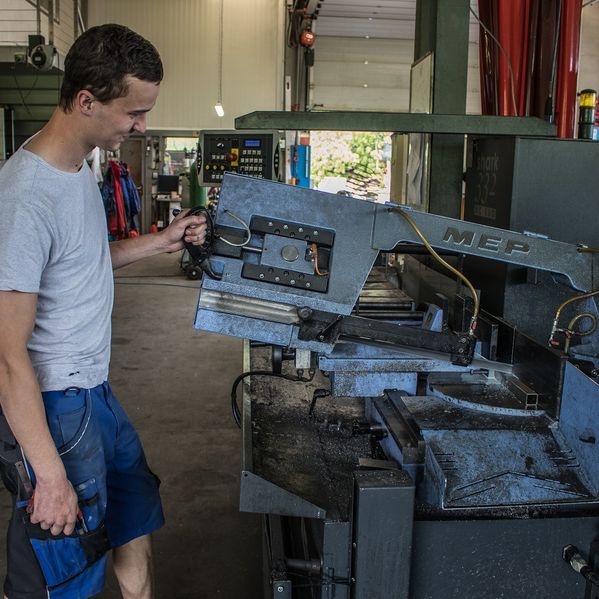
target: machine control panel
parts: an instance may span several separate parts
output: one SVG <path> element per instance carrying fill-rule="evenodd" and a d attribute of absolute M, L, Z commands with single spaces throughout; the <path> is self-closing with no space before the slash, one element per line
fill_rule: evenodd
<path fill-rule="evenodd" d="M 225 172 L 229 172 L 276 181 L 280 180 L 281 164 L 279 136 L 278 131 L 255 131 L 214 130 L 200 132 L 199 144 L 198 167 L 199 182 L 203 186 L 220 186 Z"/>

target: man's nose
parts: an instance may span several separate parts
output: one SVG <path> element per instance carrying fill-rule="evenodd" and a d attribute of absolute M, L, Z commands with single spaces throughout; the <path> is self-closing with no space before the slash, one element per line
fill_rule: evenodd
<path fill-rule="evenodd" d="M 133 131 L 137 131 L 141 133 L 144 133 L 146 129 L 146 115 L 144 114 L 139 116 L 135 119 L 133 127 Z"/>

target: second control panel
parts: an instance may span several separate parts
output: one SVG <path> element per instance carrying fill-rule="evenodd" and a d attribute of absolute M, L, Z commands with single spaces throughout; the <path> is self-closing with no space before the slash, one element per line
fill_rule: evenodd
<path fill-rule="evenodd" d="M 230 172 L 272 180 L 280 180 L 280 169 L 281 163 L 279 141 L 279 133 L 275 131 L 252 131 L 216 130 L 200 132 L 200 137 L 198 163 L 198 173 L 200 184 L 204 186 L 220 186 L 225 172 Z"/>

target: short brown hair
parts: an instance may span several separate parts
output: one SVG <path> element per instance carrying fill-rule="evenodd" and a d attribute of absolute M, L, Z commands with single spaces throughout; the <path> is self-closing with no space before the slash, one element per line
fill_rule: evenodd
<path fill-rule="evenodd" d="M 72 110 L 74 101 L 78 92 L 84 89 L 90 91 L 98 101 L 105 103 L 127 94 L 127 84 L 125 79 L 127 75 L 146 81 L 158 83 L 163 79 L 163 69 L 160 57 L 155 47 L 147 40 L 127 27 L 116 24 L 106 24 L 90 28 L 77 38 L 66 56 L 64 66 L 65 73 L 62 84 L 59 105 L 66 112 Z"/>

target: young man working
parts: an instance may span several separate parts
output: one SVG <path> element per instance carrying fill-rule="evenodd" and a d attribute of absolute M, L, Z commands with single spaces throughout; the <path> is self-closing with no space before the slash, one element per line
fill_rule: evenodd
<path fill-rule="evenodd" d="M 7 576 L 3 592 L 8 599 L 81 598 L 97 595 L 103 588 L 107 545 L 112 546 L 115 571 L 124 599 L 150 599 L 153 595 L 150 534 L 164 523 L 156 479 L 147 466 L 138 436 L 107 384 L 113 287 L 112 270 L 144 257 L 182 249 L 184 241 L 199 245 L 205 240 L 204 217 L 179 215 L 162 233 L 108 243 L 106 221 L 98 187 L 84 157 L 95 147 L 115 151 L 132 133 L 146 131 L 146 114 L 155 105 L 163 72 L 160 57 L 152 44 L 124 26 L 106 24 L 87 31 L 77 39 L 65 59 L 65 74 L 59 104 L 46 126 L 13 155 L 0 172 L 0 405 L 9 427 L 4 447 L 16 448 L 19 466 L 1 460 L 3 478 L 17 500 L 8 533 Z M 80 548 L 93 537 L 96 546 Z"/>

